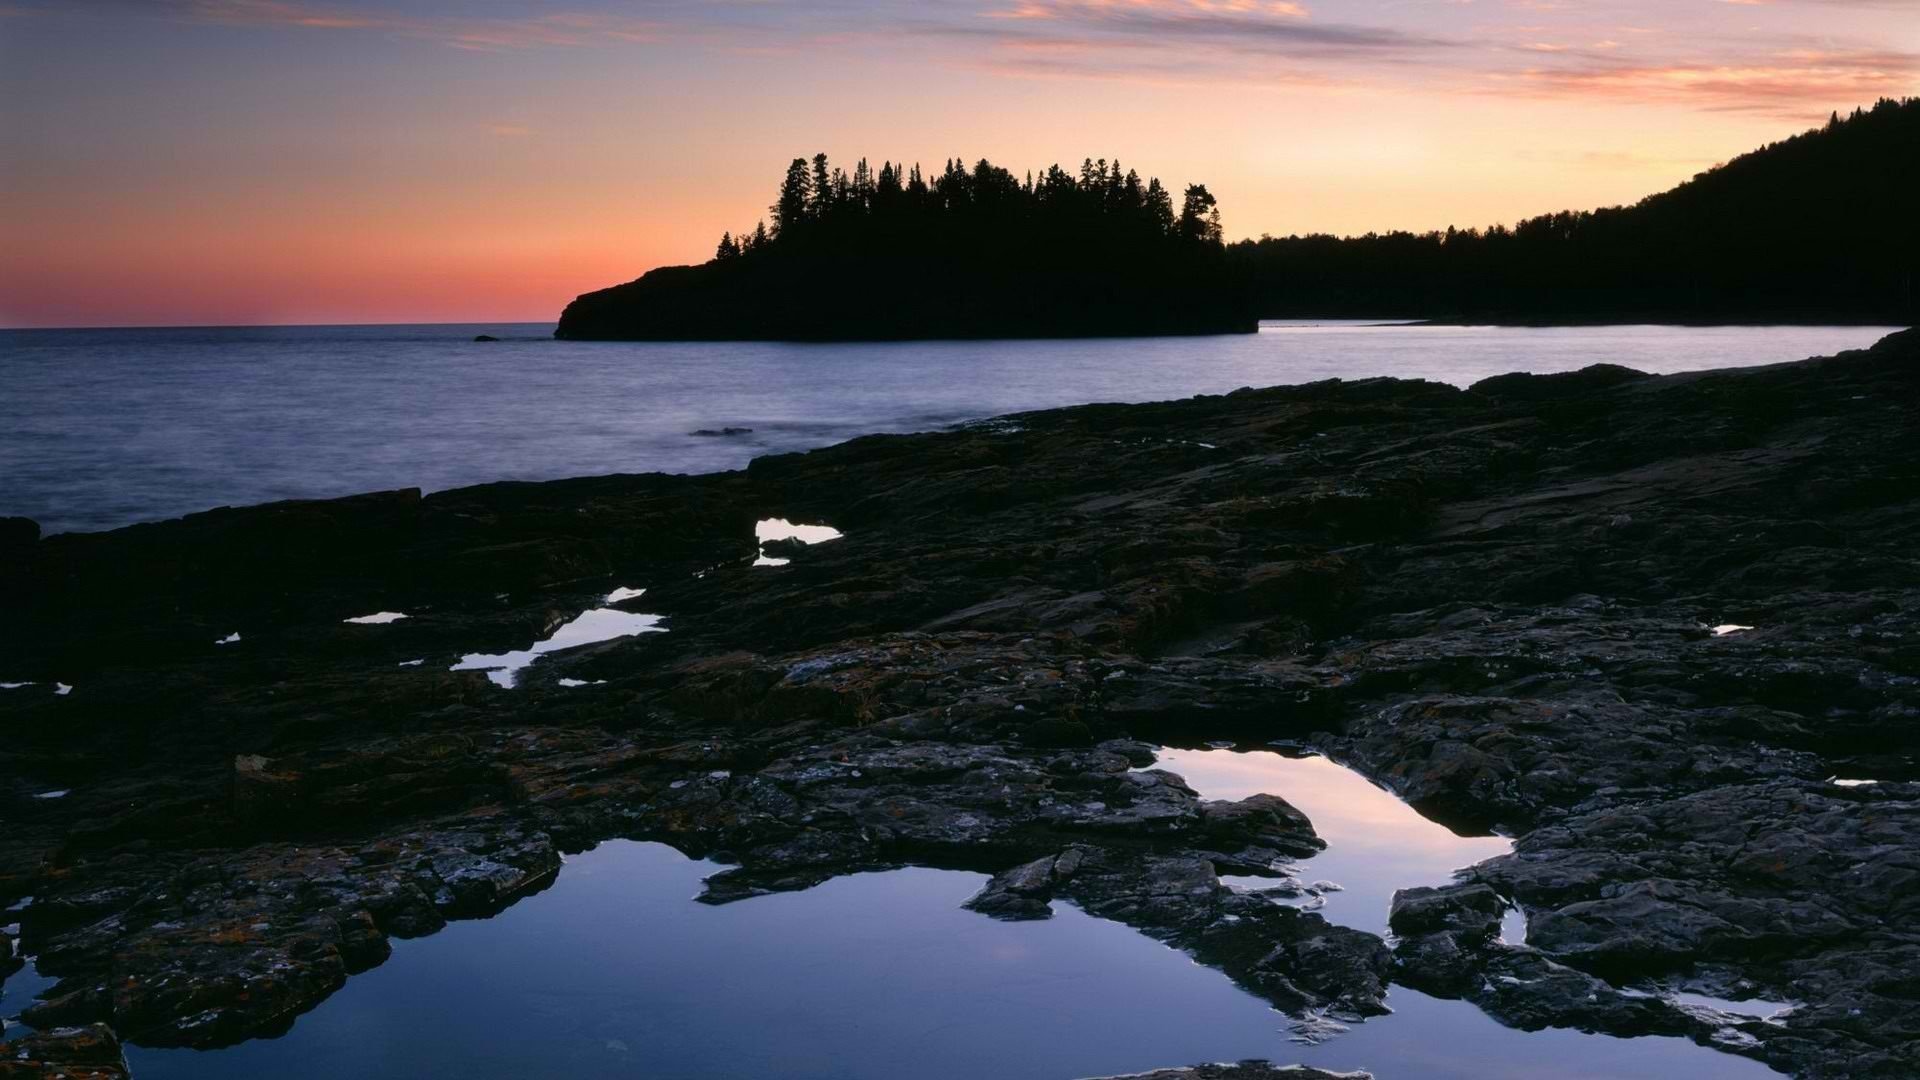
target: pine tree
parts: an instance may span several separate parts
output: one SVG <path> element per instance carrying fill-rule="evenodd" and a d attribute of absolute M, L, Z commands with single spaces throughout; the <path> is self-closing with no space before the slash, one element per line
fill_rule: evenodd
<path fill-rule="evenodd" d="M 1148 218 L 1162 235 L 1173 235 L 1177 226 L 1170 193 L 1156 177 L 1149 180 L 1145 196 L 1145 207 Z"/>
<path fill-rule="evenodd" d="M 781 185 L 777 200 L 770 208 L 774 219 L 773 236 L 786 236 L 807 218 L 815 197 L 813 185 L 808 174 L 807 163 L 804 158 L 794 158 Z"/>
<path fill-rule="evenodd" d="M 1217 201 L 1204 186 L 1196 184 L 1186 187 L 1177 229 L 1179 237 L 1190 242 L 1217 244 L 1222 243 L 1222 232 L 1217 209 Z"/>
<path fill-rule="evenodd" d="M 812 158 L 811 173 L 813 199 L 809 209 L 812 216 L 817 219 L 825 217 L 830 208 L 831 200 L 831 188 L 829 160 L 825 153 L 818 153 Z"/>

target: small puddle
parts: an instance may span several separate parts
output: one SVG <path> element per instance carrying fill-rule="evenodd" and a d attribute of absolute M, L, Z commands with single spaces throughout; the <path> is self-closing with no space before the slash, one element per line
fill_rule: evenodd
<path fill-rule="evenodd" d="M 1712 636 L 1721 637 L 1736 633 L 1755 629 L 1755 627 L 1746 625 L 1728 623 L 1711 627 Z"/>
<path fill-rule="evenodd" d="M 1512 851 L 1512 840 L 1496 836 L 1463 837 L 1422 816 L 1394 795 L 1354 771 L 1320 756 L 1290 757 L 1272 750 L 1192 749 L 1163 748 L 1153 767 L 1179 774 L 1203 799 L 1235 801 L 1260 793 L 1279 795 L 1307 815 L 1328 849 L 1296 864 L 1296 877 L 1311 890 L 1303 906 L 1312 906 L 1331 922 L 1384 936 L 1393 892 L 1406 887 L 1452 883 L 1455 871 Z M 1275 882 L 1259 877 L 1228 877 L 1227 883 L 1250 889 L 1270 888 Z M 1316 885 L 1320 881 L 1334 883 L 1338 890 Z"/>
<path fill-rule="evenodd" d="M 609 604 L 616 604 L 639 598 L 645 594 L 646 589 L 621 586 L 614 589 L 605 596 L 603 602 Z"/>
<path fill-rule="evenodd" d="M 784 540 L 796 540 L 809 545 L 825 542 L 840 538 L 845 534 L 827 525 L 801 525 L 779 518 L 761 519 L 755 526 L 756 540 L 762 549 L 752 565 L 757 566 L 785 566 L 792 560 L 767 555 L 763 549 L 767 543 Z"/>
<path fill-rule="evenodd" d="M 1662 995 L 1676 1004 L 1698 1006 L 1726 1013 L 1763 1019 L 1773 1019 L 1798 1008 L 1798 1003 L 1774 1001 L 1758 998 L 1739 1000 L 1716 997 L 1689 991 L 1679 991 Z"/>
<path fill-rule="evenodd" d="M 0 1021 L 5 1021 L 9 1027 L 16 1023 L 21 1012 L 33 1005 L 40 995 L 57 984 L 59 980 L 41 975 L 37 970 L 34 956 L 24 956 L 25 966 L 6 978 L 0 985 Z M 13 948 L 18 948 L 18 923 L 8 928 L 15 936 Z"/>
<path fill-rule="evenodd" d="M 1173 948 L 1059 902 L 1048 922 L 998 922 L 959 908 L 987 880 L 983 874 L 915 868 L 844 876 L 810 889 L 713 907 L 692 902 L 703 878 L 724 868 L 651 842 L 611 841 L 570 859 L 554 886 L 485 921 L 456 923 L 427 938 L 395 942 L 391 960 L 349 982 L 284 1035 L 214 1051 L 128 1047 L 139 1080 L 452 1076 L 484 1080 L 557 1075 L 611 1080 L 644 1075 L 742 1080 L 772 1076 L 807 1080 L 1054 1080 L 1251 1057 L 1426 1080 L 1536 1077 L 1605 1080 L 1666 1076 L 1737 1080 L 1774 1075 L 1757 1063 L 1661 1036 L 1624 1040 L 1563 1029 L 1527 1033 L 1503 1027 L 1471 1005 L 1394 988 L 1393 1012 L 1312 1046 L 1294 1042 L 1290 1019 Z"/>
<path fill-rule="evenodd" d="M 1829 777 L 1827 782 L 1839 787 L 1856 787 L 1876 785 L 1881 781 L 1875 779 L 1843 778 L 1837 777 Z"/>
<path fill-rule="evenodd" d="M 215 645 L 227 645 L 241 642 L 241 635 L 237 631 L 229 634 L 225 637 L 215 641 Z"/>
<path fill-rule="evenodd" d="M 343 623 L 362 625 L 381 625 L 388 624 L 408 618 L 407 614 L 398 612 L 382 611 L 372 614 L 344 619 Z"/>
<path fill-rule="evenodd" d="M 627 612 L 604 607 L 588 610 L 555 630 L 550 636 L 526 649 L 500 654 L 468 654 L 449 669 L 454 671 L 479 670 L 486 672 L 488 679 L 503 688 L 515 688 L 520 672 L 548 653 L 640 634 L 665 632 L 660 615 Z"/>
<path fill-rule="evenodd" d="M 1508 909 L 1503 915 L 1500 926 L 1500 940 L 1511 945 L 1525 945 L 1527 938 L 1527 920 L 1524 910 L 1516 906 Z"/>

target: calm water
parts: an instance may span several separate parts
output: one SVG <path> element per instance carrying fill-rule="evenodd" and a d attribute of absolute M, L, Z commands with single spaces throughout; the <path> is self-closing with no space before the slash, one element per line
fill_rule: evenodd
<path fill-rule="evenodd" d="M 1498 836 L 1462 836 L 1421 816 L 1396 797 L 1357 773 L 1320 756 L 1289 757 L 1267 750 L 1192 749 L 1162 749 L 1154 766 L 1179 774 L 1202 798 L 1235 801 L 1260 793 L 1279 794 L 1307 815 L 1329 849 L 1311 859 L 1299 861 L 1297 877 L 1304 884 L 1327 881 L 1340 887 L 1323 892 L 1318 905 L 1308 902 L 1329 921 L 1384 936 L 1393 892 L 1410 886 L 1448 884 L 1456 870 L 1511 852 L 1512 841 Z M 1233 878 L 1229 881 L 1256 889 L 1272 883 L 1255 878 Z"/>
<path fill-rule="evenodd" d="M 705 472 L 739 467 L 755 455 L 822 446 L 864 433 L 922 430 L 1008 412 L 1088 402 L 1160 400 L 1255 386 L 1386 375 L 1464 383 L 1513 370 L 1560 371 L 1605 361 L 1661 372 L 1789 360 L 1870 344 L 1887 330 L 1858 327 L 1612 327 L 1522 328 L 1347 325 L 1270 324 L 1259 334 L 1207 338 L 797 345 L 772 343 L 557 343 L 543 324 L 125 330 L 0 331 L 0 515 L 30 515 L 48 531 L 107 528 L 225 505 L 413 486 L 433 490 L 501 479 L 543 479 L 617 472 Z M 732 437 L 694 437 L 693 430 L 752 428 Z M 470 341 L 484 331 L 509 340 L 490 344 Z"/>
<path fill-rule="evenodd" d="M 714 909 L 692 901 L 703 877 L 722 868 L 657 845 L 617 841 L 570 859 L 554 887 L 487 921 L 456 924 L 429 938 L 397 943 L 394 956 L 297 1021 L 289 1035 L 213 1052 L 135 1049 L 129 1057 L 140 1080 L 271 1076 L 299 1080 L 346 1076 L 495 1078 L 552 1077 L 728 1080 L 774 1076 L 819 1080 L 976 1079 L 1051 1080 L 1253 1056 L 1374 1072 L 1383 1080 L 1622 1080 L 1647 1077 L 1756 1078 L 1774 1075 L 1761 1065 L 1670 1038 L 1619 1039 L 1564 1030 L 1524 1033 L 1502 1027 L 1470 1005 L 1394 988 L 1391 1014 L 1314 1046 L 1294 1043 L 1289 1020 L 1215 971 L 1139 934 L 1057 902 L 1049 922 L 999 923 L 959 908 L 987 880 L 980 874 L 918 868 L 842 877 L 805 892 L 762 897 Z M 1349 771 L 1322 759 L 1287 759 L 1275 754 L 1166 750 L 1159 761 L 1212 798 L 1273 790 L 1306 809 L 1331 848 L 1307 867 L 1340 875 L 1347 887 L 1324 911 L 1352 925 L 1383 930 L 1386 898 L 1400 885 L 1445 883 L 1453 869 L 1504 850 L 1504 840 L 1456 837 Z"/>
<path fill-rule="evenodd" d="M 214 1052 L 134 1048 L 129 1057 L 139 1080 L 253 1078 L 577 1078 L 869 1080 L 1052 1080 L 1254 1055 L 1423 1080 L 1744 1078 L 1774 1075 L 1758 1064 L 1668 1038 L 1616 1039 L 1571 1031 L 1517 1032 L 1500 1026 L 1473 1007 L 1396 988 L 1393 1016 L 1369 1022 L 1316 1047 L 1293 1043 L 1286 1019 L 1217 973 L 1118 924 L 1096 920 L 1063 903 L 1046 923 L 1000 923 L 958 907 L 986 880 L 979 874 L 916 869 L 842 877 L 806 892 L 763 897 L 717 908 L 692 902 L 701 878 L 720 869 L 655 844 L 613 842 L 571 860 L 554 887 L 489 921 L 456 924 L 429 938 L 400 943 L 388 963 L 358 977 L 281 1037 Z"/>

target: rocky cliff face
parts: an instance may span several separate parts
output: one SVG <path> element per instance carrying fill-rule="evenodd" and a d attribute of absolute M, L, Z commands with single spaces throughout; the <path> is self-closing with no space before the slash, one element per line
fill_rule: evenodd
<path fill-rule="evenodd" d="M 708 883 L 712 903 L 908 861 L 994 873 L 972 907 L 995 918 L 1041 917 L 1057 898 L 1167 940 L 1285 1009 L 1376 1015 L 1391 981 L 1467 998 L 1510 1024 L 1678 1034 L 1806 1076 L 1911 1076 L 1920 1063 L 1920 464 L 1920 343 L 1910 331 L 1863 352 L 1773 367 L 1655 378 L 1615 369 L 1490 380 L 1470 390 L 1382 379 L 1030 414 L 934 435 L 873 437 L 723 475 L 614 477 L 235 509 L 97 535 L 9 535 L 3 678 L 33 684 L 0 691 L 0 901 L 22 900 L 20 951 L 61 982 L 27 1017 L 45 1029 L 103 1023 L 135 1042 L 205 1046 L 272 1032 L 386 954 L 388 940 L 492 912 L 552 880 L 562 852 L 616 836 L 658 839 L 738 866 Z M 1453 886 L 1397 899 L 1394 944 L 1221 885 L 1219 874 L 1263 874 L 1322 843 L 1285 794 L 1211 803 L 1148 761 L 1148 742 L 1220 739 L 1286 739 L 1347 761 L 1443 822 L 1509 832 L 1518 845 Z M 659 613 L 666 629 L 543 654 L 506 690 L 460 659 L 526 649 L 583 610 Z M 1651 978 L 1802 1005 L 1766 1022 L 1636 993 Z M 845 538 L 781 549 L 786 565 L 754 565 L 756 519 L 831 523 Z M 1491 925 L 1509 901 L 1528 913 L 1528 944 L 1502 941 Z M 409 615 L 381 625 L 342 622 L 380 610 Z"/>

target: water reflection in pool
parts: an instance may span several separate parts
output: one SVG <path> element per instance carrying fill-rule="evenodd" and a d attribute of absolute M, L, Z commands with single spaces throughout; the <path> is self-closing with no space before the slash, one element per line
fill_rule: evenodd
<path fill-rule="evenodd" d="M 803 893 L 767 896 L 717 908 L 691 902 L 701 878 L 721 868 L 655 844 L 618 841 L 571 859 L 554 887 L 487 921 L 455 924 L 429 938 L 399 943 L 388 963 L 358 977 L 281 1037 L 211 1052 L 134 1048 L 129 1056 L 139 1080 L 358 1077 L 792 1078 L 870 1080 L 1051 1080 L 1251 1056 L 1434 1080 L 1553 1076 L 1591 1080 L 1669 1075 L 1740 1078 L 1772 1075 L 1758 1065 L 1672 1039 L 1619 1040 L 1567 1031 L 1522 1033 L 1501 1027 L 1471 1006 L 1395 989 L 1395 1013 L 1314 1047 L 1289 1042 L 1286 1019 L 1209 968 L 1117 924 L 1099 921 L 1061 903 L 1047 922 L 1001 923 L 958 907 L 986 881 L 980 874 L 914 868 L 840 878 Z"/>
<path fill-rule="evenodd" d="M 1198 750 L 1164 748 L 1154 766 L 1181 775 L 1204 799 L 1237 800 L 1261 793 L 1279 795 L 1306 814 L 1328 847 L 1325 852 L 1298 864 L 1301 882 L 1330 881 L 1340 886 L 1318 910 L 1331 922 L 1385 935 L 1392 893 L 1404 887 L 1449 884 L 1456 870 L 1512 851 L 1512 841 L 1498 836 L 1463 837 L 1423 817 L 1399 799 L 1358 774 L 1321 756 L 1290 757 L 1265 749 L 1242 751 L 1218 748 Z M 1231 882 L 1257 888 L 1271 882 L 1233 878 Z"/>
<path fill-rule="evenodd" d="M 796 540 L 809 545 L 840 539 L 843 535 L 839 530 L 823 524 L 796 524 L 781 517 L 758 520 L 755 527 L 756 542 L 762 549 L 752 566 L 784 566 L 790 563 L 790 559 L 767 555 L 764 550 L 765 545 L 774 541 Z"/>
<path fill-rule="evenodd" d="M 501 654 L 467 654 L 451 667 L 452 671 L 475 670 L 485 671 L 489 680 L 508 690 L 517 686 L 519 673 L 547 653 L 639 634 L 665 632 L 660 615 L 627 612 L 604 607 L 589 610 L 562 625 L 545 639 L 525 649 Z"/>

